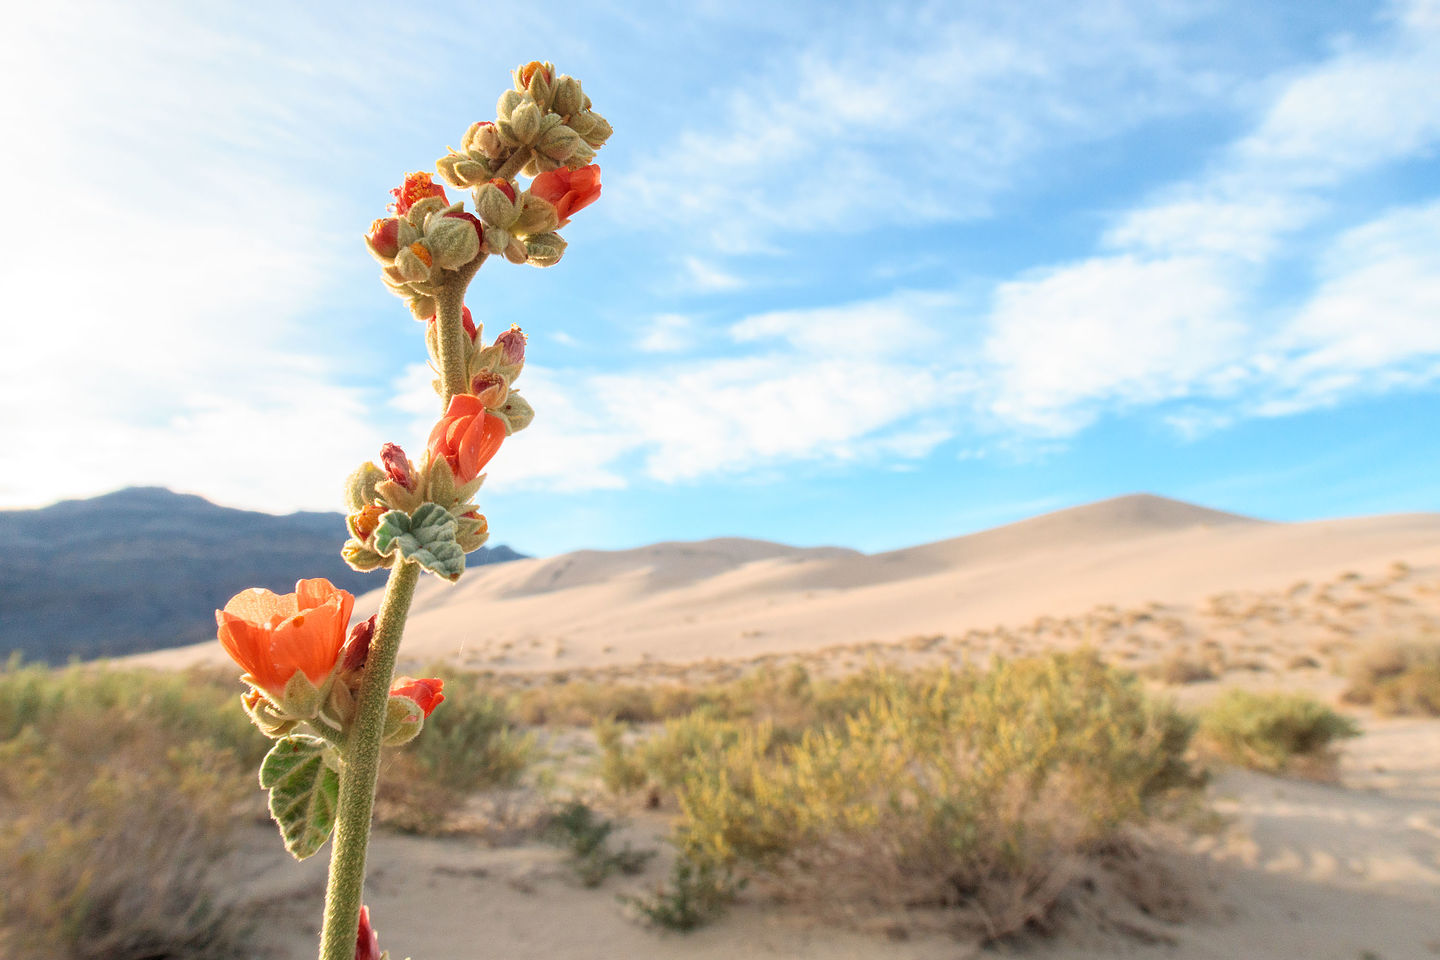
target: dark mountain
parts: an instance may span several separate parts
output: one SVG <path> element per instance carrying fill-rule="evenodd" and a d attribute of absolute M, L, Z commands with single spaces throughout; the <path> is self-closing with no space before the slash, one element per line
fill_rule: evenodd
<path fill-rule="evenodd" d="M 190 644 L 215 636 L 214 611 L 241 589 L 256 586 L 289 593 L 301 577 L 324 577 L 357 595 L 384 585 L 386 571 L 358 574 L 343 563 L 338 552 L 348 533 L 341 513 L 299 512 L 284 516 L 224 508 L 196 496 L 177 494 L 162 488 L 131 488 L 91 499 L 64 501 L 42 509 L 0 512 L 0 659 L 18 650 L 26 661 L 63 662 L 72 657 L 87 659 Z M 469 565 L 502 562 L 523 556 L 504 546 L 482 548 L 469 556 Z"/>

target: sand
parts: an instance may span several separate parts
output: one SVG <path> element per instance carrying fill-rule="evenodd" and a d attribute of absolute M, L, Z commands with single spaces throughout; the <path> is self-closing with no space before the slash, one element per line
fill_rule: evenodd
<path fill-rule="evenodd" d="M 428 577 L 418 593 L 402 656 L 410 668 L 443 659 L 522 685 L 566 679 L 703 681 L 731 677 L 759 663 L 801 662 L 817 672 L 844 672 L 874 661 L 907 665 L 978 660 L 1088 644 L 1112 661 L 1135 668 L 1185 703 L 1200 702 L 1227 686 L 1306 690 L 1334 702 L 1343 683 L 1334 671 L 1371 641 L 1440 633 L 1440 514 L 1420 514 L 1288 524 L 1268 523 L 1138 495 L 1077 508 L 968 536 L 872 556 L 836 548 L 800 549 L 745 539 L 666 544 L 618 552 L 587 551 L 472 570 L 453 588 Z M 1321 784 L 1229 769 L 1209 787 L 1218 830 L 1170 835 L 1159 848 L 1190 903 L 1180 924 L 1141 915 L 1102 924 L 1076 919 L 1052 939 L 979 951 L 942 937 L 838 929 L 758 899 L 747 899 L 716 924 L 685 937 L 648 930 L 626 917 L 614 894 L 661 878 L 663 858 L 641 880 L 613 879 L 598 891 L 581 888 L 558 851 L 533 840 L 496 847 L 477 837 L 433 839 L 378 835 L 368 895 L 384 944 L 421 960 L 452 958 L 870 957 L 927 958 L 1020 954 L 1053 960 L 1089 957 L 1398 959 L 1440 956 L 1440 720 L 1382 720 L 1353 710 L 1366 733 L 1345 745 L 1338 782 Z M 283 957 L 311 957 L 326 858 L 298 866 L 284 859 L 270 825 L 255 824 L 243 867 L 256 885 L 281 893 L 264 937 Z M 165 668 L 224 660 L 216 643 L 131 658 Z M 666 832 L 665 818 L 637 810 L 630 827 L 636 840 L 653 845 Z M 1179 664 L 1208 680 L 1164 687 Z M 374 593 L 356 602 L 359 613 L 375 609 Z"/>

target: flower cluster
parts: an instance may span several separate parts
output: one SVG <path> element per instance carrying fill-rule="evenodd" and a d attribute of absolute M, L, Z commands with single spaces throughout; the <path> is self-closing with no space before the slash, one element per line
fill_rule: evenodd
<path fill-rule="evenodd" d="M 247 672 L 241 678 L 251 688 L 242 697 L 242 705 L 256 726 L 273 739 L 287 736 L 301 721 L 336 734 L 343 733 L 354 716 L 356 693 L 374 633 L 376 617 L 349 624 L 355 597 L 322 578 L 299 580 L 294 593 L 279 595 L 261 588 L 248 589 L 233 597 L 216 615 L 219 639 L 226 652 Z M 417 734 L 421 723 L 443 699 L 441 680 L 402 678 L 392 685 L 391 696 L 397 718 L 386 730 L 389 742 L 404 742 Z"/>

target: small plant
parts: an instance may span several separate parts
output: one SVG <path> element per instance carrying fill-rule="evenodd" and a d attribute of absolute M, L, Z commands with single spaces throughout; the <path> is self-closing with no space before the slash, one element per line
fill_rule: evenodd
<path fill-rule="evenodd" d="M 689 932 L 719 915 L 747 883 L 744 879 L 737 879 L 732 872 L 709 861 L 695 861 L 682 857 L 675 861 L 668 882 L 660 885 L 650 894 L 642 896 L 621 896 L 621 900 L 649 922 L 657 926 L 681 932 Z"/>
<path fill-rule="evenodd" d="M 1361 652 L 1351 665 L 1349 686 L 1343 696 L 1347 702 L 1370 706 L 1383 715 L 1440 716 L 1440 639 L 1405 643 L 1377 644 Z"/>
<path fill-rule="evenodd" d="M 597 887 L 616 871 L 626 875 L 635 875 L 643 871 L 646 864 L 655 855 L 655 851 L 634 850 L 628 843 L 618 852 L 609 847 L 609 838 L 617 826 L 615 822 L 599 816 L 586 804 L 577 800 L 566 804 L 551 817 L 547 832 L 551 841 L 569 849 L 577 873 L 585 887 Z"/>
<path fill-rule="evenodd" d="M 1201 741 L 1226 761 L 1264 772 L 1281 772 L 1295 767 L 1297 763 L 1323 771 L 1333 763 L 1332 747 L 1337 741 L 1359 735 L 1360 731 L 1355 722 L 1307 695 L 1283 693 L 1258 693 L 1233 688 L 1213 702 L 1204 713 L 1200 725 Z"/>

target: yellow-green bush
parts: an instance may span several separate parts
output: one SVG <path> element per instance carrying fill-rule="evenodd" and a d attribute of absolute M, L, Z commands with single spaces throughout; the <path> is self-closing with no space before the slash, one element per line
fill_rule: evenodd
<path fill-rule="evenodd" d="M 1133 676 L 1106 667 L 1091 653 L 1009 662 L 982 672 L 871 672 L 810 699 L 799 735 L 777 736 L 774 723 L 740 724 L 712 708 L 670 723 L 658 738 L 634 750 L 657 783 L 672 785 L 682 811 L 675 838 L 691 877 L 711 876 L 728 885 L 736 873 L 782 878 L 787 894 L 838 907 L 952 906 L 960 908 L 985 932 L 995 936 L 1049 909 L 1062 886 L 1047 882 L 1061 864 L 1104 848 L 1124 825 L 1144 820 L 1158 796 L 1196 783 L 1184 757 L 1194 726 L 1174 709 L 1149 699 Z M 859 702 L 851 711 L 832 716 L 828 705 Z"/>
<path fill-rule="evenodd" d="M 216 862 L 228 851 L 236 805 L 256 792 L 254 768 L 269 744 L 240 714 L 233 677 L 228 690 L 213 676 L 72 668 L 58 671 L 12 665 L 0 674 L 0 872 L 0 953 L 7 957 L 127 960 L 244 956 L 244 930 L 234 903 L 226 900 Z"/>
<path fill-rule="evenodd" d="M 533 736 L 516 732 L 503 701 L 475 691 L 454 691 L 426 721 L 421 734 L 408 745 L 387 752 L 377 800 L 377 813 L 382 823 L 408 832 L 431 833 L 443 830 L 450 816 L 461 807 L 469 794 L 482 790 L 514 785 L 528 765 L 534 749 Z"/>
<path fill-rule="evenodd" d="M 1307 695 L 1284 693 L 1257 693 L 1241 689 L 1231 689 L 1214 701 L 1203 713 L 1200 728 L 1201 741 L 1227 761 L 1258 770 L 1276 773 L 1300 765 L 1328 765 L 1335 741 L 1359 735 L 1355 722 Z"/>
<path fill-rule="evenodd" d="M 1349 686 L 1344 695 L 1347 702 L 1371 706 L 1382 714 L 1440 716 L 1440 640 L 1429 639 L 1405 643 L 1377 644 L 1359 654 L 1351 665 Z"/>

